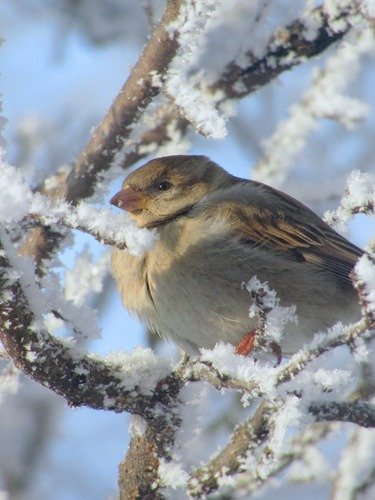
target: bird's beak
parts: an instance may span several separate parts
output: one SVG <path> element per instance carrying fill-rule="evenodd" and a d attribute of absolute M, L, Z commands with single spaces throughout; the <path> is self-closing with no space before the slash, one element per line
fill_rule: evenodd
<path fill-rule="evenodd" d="M 110 203 L 115 206 L 131 213 L 147 208 L 147 199 L 145 195 L 141 192 L 134 189 L 129 186 L 122 189 L 111 198 Z"/>

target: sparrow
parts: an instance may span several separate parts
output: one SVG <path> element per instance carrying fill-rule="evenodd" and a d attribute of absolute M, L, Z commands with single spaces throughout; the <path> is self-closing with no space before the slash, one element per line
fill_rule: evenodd
<path fill-rule="evenodd" d="M 360 319 L 360 308 L 350 276 L 351 270 L 363 251 L 336 232 L 309 208 L 287 194 L 259 182 L 243 179 L 230 174 L 206 156 L 176 155 L 153 159 L 126 177 L 120 191 L 111 198 L 110 203 L 126 211 L 140 228 L 156 228 L 158 239 L 154 247 L 142 256 L 134 256 L 125 249 L 114 249 L 112 257 L 112 272 L 125 307 L 149 327 L 190 354 L 198 354 L 200 348 L 213 348 L 219 341 L 235 345 L 237 353 L 246 355 L 254 350 L 259 319 L 249 316 L 250 296 L 243 284 L 255 276 L 276 292 L 282 306 L 296 306 L 298 324 L 290 323 L 278 347 L 283 355 L 291 355 L 311 340 L 314 333 L 329 328 L 339 321 L 348 322 Z"/>

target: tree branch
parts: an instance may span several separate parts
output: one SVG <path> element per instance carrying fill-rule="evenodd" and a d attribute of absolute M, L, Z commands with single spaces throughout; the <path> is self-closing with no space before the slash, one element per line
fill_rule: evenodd
<path fill-rule="evenodd" d="M 297 19 L 288 26 L 278 31 L 271 39 L 265 51 L 265 56 L 257 60 L 250 51 L 245 55 L 252 60 L 252 64 L 245 68 L 239 66 L 234 62 L 230 63 L 219 80 L 209 88 L 214 92 L 218 90 L 224 91 L 226 98 L 241 98 L 267 84 L 283 72 L 288 70 L 312 57 L 316 56 L 341 39 L 350 29 L 350 18 L 352 5 L 341 11 L 335 19 L 330 19 L 324 11 L 324 6 L 317 7 L 310 12 L 308 17 L 312 17 L 316 25 L 315 36 L 311 37 L 304 19 Z M 336 30 L 332 29 L 333 24 L 340 27 Z"/>
<path fill-rule="evenodd" d="M 185 2 L 184 0 L 168 0 L 164 14 L 161 20 L 154 30 L 139 59 L 118 95 L 108 111 L 101 124 L 96 128 L 90 140 L 81 153 L 69 175 L 65 186 L 61 193 L 68 202 L 74 203 L 92 195 L 100 173 L 108 169 L 108 165 L 115 161 L 116 157 L 123 148 L 125 141 L 142 112 L 161 89 L 160 83 L 155 81 L 159 78 L 163 81 L 167 68 L 174 57 L 179 46 L 178 41 L 178 33 L 168 30 L 168 26 L 176 20 Z"/>
<path fill-rule="evenodd" d="M 269 434 L 269 420 L 273 410 L 274 405 L 263 400 L 254 415 L 248 420 L 237 426 L 228 443 L 209 463 L 195 470 L 190 477 L 188 488 L 191 496 L 200 498 L 218 489 L 220 478 L 224 476 L 230 476 L 238 472 L 241 468 L 244 458 L 254 452 L 265 442 Z"/>
<path fill-rule="evenodd" d="M 158 473 L 159 465 L 159 460 L 155 440 L 155 434 L 151 432 L 147 431 L 143 436 L 133 436 L 132 438 L 124 460 L 120 463 L 119 470 L 119 486 L 120 500 L 124 500 L 142 498 L 160 500 L 164 498 L 160 491 L 162 487 Z"/>
<path fill-rule="evenodd" d="M 260 487 L 267 482 L 270 478 L 274 477 L 295 461 L 303 458 L 307 448 L 324 438 L 332 429 L 332 424 L 326 423 L 314 423 L 303 430 L 292 439 L 289 448 L 278 457 L 277 462 L 264 473 L 260 476 L 255 474 L 251 471 L 238 478 L 238 483 L 240 487 L 249 494 L 259 491 Z"/>
<path fill-rule="evenodd" d="M 126 411 L 140 415 L 149 420 L 154 420 L 154 412 L 157 407 L 164 408 L 162 413 L 167 414 L 176 403 L 176 398 L 183 383 L 173 374 L 166 376 L 161 386 L 157 388 L 149 395 L 143 394 L 137 386 L 132 386 L 131 380 L 128 381 L 130 388 L 126 388 L 126 380 L 129 376 L 122 366 L 105 362 L 83 354 L 49 334 L 40 324 L 40 320 L 31 309 L 24 290 L 30 286 L 28 282 L 22 283 L 19 277 L 13 279 L 12 275 L 21 276 L 18 271 L 14 272 L 8 256 L 10 252 L 9 243 L 3 231 L 0 246 L 0 283 L 1 287 L 0 316 L 1 321 L 0 340 L 17 367 L 27 375 L 65 398 L 70 406 L 88 406 L 95 409 L 105 409 L 119 412 Z M 33 301 L 37 303 L 38 299 L 33 291 Z"/>
<path fill-rule="evenodd" d="M 251 483 L 259 487 L 270 475 L 274 475 L 298 458 L 303 454 L 303 447 L 299 447 L 298 453 L 295 445 L 300 442 L 301 438 L 293 438 L 291 450 L 277 458 L 273 468 L 271 468 L 267 477 L 259 477 L 255 472 L 244 469 L 244 459 L 249 456 L 257 456 L 263 444 L 265 446 L 264 459 L 270 452 L 267 446 L 272 418 L 276 409 L 274 404 L 263 400 L 252 418 L 237 426 L 228 443 L 209 463 L 197 469 L 192 473 L 189 483 L 189 492 L 194 497 L 200 497 L 216 491 L 220 486 L 221 479 L 225 476 L 231 476 L 243 472 L 251 473 L 246 482 L 247 491 L 252 488 Z M 318 421 L 334 422 L 332 421 L 350 422 L 366 428 L 375 428 L 375 409 L 374 405 L 361 401 L 353 402 L 318 402 L 310 404 L 309 411 Z M 321 439 L 330 427 L 314 427 L 319 430 L 315 434 L 314 441 Z M 257 461 L 259 466 L 262 460 L 261 456 Z M 314 434 L 310 432 L 310 441 Z"/>
<path fill-rule="evenodd" d="M 124 159 L 121 155 L 126 140 L 142 112 L 156 95 L 161 91 L 160 83 L 163 79 L 166 71 L 178 48 L 178 33 L 172 33 L 167 27 L 178 17 L 181 8 L 184 4 L 184 0 L 168 0 L 165 12 L 160 22 L 155 28 L 136 65 L 101 123 L 96 129 L 87 145 L 83 149 L 68 176 L 62 183 L 59 189 L 53 188 L 53 195 L 63 197 L 69 202 L 73 204 L 94 194 L 95 187 L 102 173 L 108 169 L 114 161 L 122 163 Z M 29 233 L 21 251 L 23 255 L 28 255 L 35 258 L 39 274 L 43 272 L 40 268 L 44 259 L 48 258 L 58 246 L 62 238 L 54 232 L 50 233 L 48 229 L 32 229 Z M 144 138 L 146 142 L 150 140 L 150 134 L 145 134 Z M 157 77 L 161 80 L 156 82 Z"/>
<path fill-rule="evenodd" d="M 354 401 L 352 402 L 317 402 L 310 404 L 309 411 L 313 414 L 317 421 L 331 421 L 350 422 L 366 428 L 375 428 L 375 405 L 362 401 Z"/>
<path fill-rule="evenodd" d="M 375 337 L 375 330 L 369 331 L 367 322 L 363 320 L 348 328 L 342 333 L 336 336 L 323 338 L 320 342 L 310 347 L 303 349 L 295 354 L 288 362 L 281 366 L 274 369 L 274 386 L 275 388 L 282 384 L 290 381 L 299 373 L 311 362 L 325 353 L 337 347 L 344 345 L 350 345 L 358 336 L 366 336 L 367 339 Z M 250 380 L 238 379 L 220 371 L 213 364 L 197 359 L 182 367 L 180 372 L 182 379 L 189 381 L 205 380 L 219 390 L 226 388 L 231 389 L 245 393 L 255 397 L 267 397 L 259 383 Z"/>

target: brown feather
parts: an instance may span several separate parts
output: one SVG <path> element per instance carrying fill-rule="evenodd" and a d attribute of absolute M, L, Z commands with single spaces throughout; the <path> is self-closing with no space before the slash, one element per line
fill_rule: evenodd
<path fill-rule="evenodd" d="M 284 255 L 293 260 L 298 260 L 311 263 L 319 269 L 325 270 L 346 282 L 350 282 L 350 272 L 363 251 L 340 235 L 330 227 L 313 212 L 301 203 L 289 196 L 268 186 L 250 181 L 245 182 L 241 179 L 244 186 L 252 187 L 256 193 L 259 189 L 261 196 L 254 197 L 252 192 L 244 201 L 243 197 L 237 204 L 231 196 L 214 199 L 214 203 L 204 209 L 207 214 L 217 215 L 218 211 L 228 220 L 233 228 L 233 234 L 248 244 L 265 247 L 271 250 L 285 252 Z M 263 195 L 266 190 L 267 196 Z"/>

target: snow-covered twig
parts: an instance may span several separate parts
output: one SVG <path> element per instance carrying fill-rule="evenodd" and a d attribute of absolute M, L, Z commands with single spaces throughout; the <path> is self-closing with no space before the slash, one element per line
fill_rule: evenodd
<path fill-rule="evenodd" d="M 338 9 L 335 18 L 330 18 L 325 11 L 325 6 L 320 6 L 315 8 L 276 33 L 270 40 L 263 57 L 256 59 L 252 53 L 247 54 L 252 63 L 244 68 L 233 62 L 228 65 L 221 78 L 210 87 L 213 92 L 220 90 L 228 98 L 240 98 L 267 84 L 283 72 L 321 53 L 334 43 L 340 40 L 349 30 L 351 26 L 350 21 L 354 6 L 348 2 L 342 9 Z M 309 21 L 314 27 L 313 34 L 308 28 Z M 336 23 L 336 29 L 331 28 Z"/>
<path fill-rule="evenodd" d="M 327 223 L 339 230 L 344 231 L 347 223 L 355 214 L 374 214 L 375 210 L 375 198 L 374 177 L 369 174 L 354 170 L 349 175 L 346 183 L 345 192 L 339 206 L 336 210 L 326 212 L 324 218 Z"/>
<path fill-rule="evenodd" d="M 291 464 L 299 460 L 303 459 L 307 450 L 331 432 L 333 425 L 332 423 L 315 423 L 308 426 L 295 436 L 293 437 L 291 441 L 283 452 L 279 457 L 278 461 L 263 474 L 262 477 L 256 476 L 251 471 L 240 476 L 234 486 L 237 486 L 249 494 L 259 491 L 261 487 Z"/>
<path fill-rule="evenodd" d="M 255 179 L 267 183 L 280 184 L 284 179 L 296 156 L 305 146 L 309 134 L 317 128 L 317 120 L 324 118 L 334 119 L 347 127 L 352 126 L 367 115 L 368 107 L 363 103 L 348 96 L 344 93 L 349 83 L 354 78 L 360 67 L 359 62 L 368 52 L 373 50 L 374 38 L 372 32 L 370 28 L 359 35 L 355 43 L 343 45 L 330 57 L 322 69 L 314 71 L 313 81 L 303 95 L 299 102 L 293 104 L 289 110 L 290 116 L 285 120 L 279 123 L 273 135 L 264 142 L 264 156 L 254 169 L 253 174 Z"/>
<path fill-rule="evenodd" d="M 224 476 L 231 476 L 240 470 L 244 458 L 254 453 L 266 440 L 270 431 L 269 422 L 274 408 L 273 404 L 263 401 L 259 406 L 254 415 L 243 423 L 237 426 L 228 443 L 222 450 L 205 465 L 196 469 L 191 475 L 189 483 L 189 492 L 191 496 L 201 498 L 202 495 L 206 495 L 218 489 L 220 482 Z"/>
<path fill-rule="evenodd" d="M 353 282 L 358 294 L 361 307 L 362 313 L 369 328 L 375 328 L 375 257 L 366 253 L 358 261 L 352 272 L 352 276 Z"/>
<path fill-rule="evenodd" d="M 197 469 L 192 473 L 189 483 L 189 490 L 191 495 L 196 497 L 216 491 L 221 486 L 238 484 L 241 488 L 249 492 L 254 490 L 292 462 L 302 457 L 307 445 L 317 442 L 329 432 L 330 428 L 329 424 L 309 426 L 293 439 L 289 445 L 283 448 L 281 453 L 272 453 L 270 440 L 273 432 L 272 426 L 277 424 L 279 419 L 278 412 L 286 407 L 282 404 L 278 409 L 277 405 L 263 401 L 257 410 L 253 417 L 238 426 L 225 447 L 205 465 Z M 356 401 L 345 403 L 330 402 L 326 403 L 315 403 L 310 406 L 309 410 L 316 419 L 322 421 L 333 421 L 352 422 L 365 427 L 375 427 L 375 409 L 373 405 L 363 402 Z"/>
<path fill-rule="evenodd" d="M 284 365 L 268 369 L 267 374 L 267 387 L 273 389 L 293 379 L 311 362 L 325 353 L 340 346 L 352 344 L 355 339 L 361 336 L 369 339 L 375 337 L 375 331 L 368 330 L 367 322 L 363 320 L 352 326 L 344 328 L 340 325 L 336 328 L 331 329 L 327 334 L 321 334 L 309 345 L 299 351 Z M 247 379 L 235 377 L 236 359 L 240 362 L 247 362 L 236 356 L 229 346 L 224 346 L 226 350 L 225 355 L 228 360 L 228 366 L 232 367 L 233 371 L 227 373 L 220 362 L 220 352 L 222 348 L 219 344 L 212 352 L 209 358 L 205 357 L 193 361 L 182 368 L 181 377 L 187 380 L 205 380 L 219 390 L 225 388 L 239 391 L 255 397 L 266 396 L 265 387 L 254 372 L 254 377 L 250 374 Z"/>
<path fill-rule="evenodd" d="M 284 306 L 280 306 L 280 300 L 275 291 L 270 288 L 267 282 L 263 283 L 254 275 L 249 282 L 245 285 L 250 295 L 251 301 L 249 312 L 249 317 L 257 317 L 257 322 L 258 326 L 256 330 L 255 348 L 260 347 L 265 350 L 270 347 L 275 356 L 278 364 L 280 364 L 282 357 L 282 352 L 279 344 L 284 334 L 286 324 L 290 322 L 297 322 L 296 311 L 296 307 L 292 306 L 288 307 Z"/>
<path fill-rule="evenodd" d="M 272 463 L 270 462 L 267 468 L 262 467 L 262 473 L 258 467 L 270 458 L 270 451 L 268 444 L 272 436 L 272 427 L 276 422 L 275 418 L 278 412 L 283 406 L 263 400 L 253 416 L 237 426 L 225 447 L 219 452 L 206 464 L 192 472 L 189 482 L 189 493 L 193 496 L 200 497 L 218 490 L 221 486 L 229 488 L 238 486 L 243 490 L 251 492 L 257 489 L 270 478 L 274 476 L 286 467 L 303 456 L 307 446 L 315 443 L 324 437 L 331 430 L 331 424 L 327 423 L 312 424 L 308 426 L 293 438 Z"/>
<path fill-rule="evenodd" d="M 185 0 L 167 0 L 164 15 L 154 30 L 138 60 L 121 90 L 111 106 L 102 122 L 96 129 L 75 164 L 67 180 L 64 191 L 62 194 L 66 200 L 73 203 L 88 197 L 92 193 L 101 172 L 106 171 L 112 162 L 121 160 L 116 157 L 126 138 L 139 118 L 142 112 L 156 95 L 160 92 L 160 86 L 155 84 L 154 74 L 163 77 L 179 46 L 179 33 L 168 28 L 172 22 L 176 20 L 185 4 Z"/>
<path fill-rule="evenodd" d="M 351 422 L 365 428 L 375 428 L 375 407 L 373 404 L 356 400 L 358 401 L 344 402 L 322 402 L 312 403 L 309 408 L 309 411 L 313 414 L 317 421 L 330 421 Z"/>
<path fill-rule="evenodd" d="M 0 277 L 2 285 L 0 305 L 0 316 L 1 322 L 0 339 L 17 367 L 38 382 L 64 397 L 71 406 L 87 406 L 100 409 L 111 409 L 118 412 L 125 411 L 139 414 L 151 420 L 159 403 L 166 408 L 166 415 L 168 406 L 175 404 L 175 398 L 181 384 L 173 373 L 169 375 L 169 366 L 159 362 L 151 352 L 135 353 L 124 356 L 118 361 L 110 361 L 83 354 L 65 342 L 49 334 L 43 325 L 44 303 L 43 298 L 25 267 L 21 272 L 18 268 L 24 265 L 23 258 L 17 256 L 7 235 L 1 231 Z M 155 386 L 164 376 L 165 384 L 160 387 L 160 400 Z M 147 380 L 146 386 L 140 380 Z"/>
<path fill-rule="evenodd" d="M 333 482 L 333 486 L 330 498 L 333 500 L 350 500 L 358 497 L 359 493 L 363 493 L 375 483 L 375 469 L 374 464 L 375 460 L 374 443 L 375 439 L 374 432 L 369 429 L 357 428 L 351 434 L 348 445 L 344 449 L 341 455 L 336 476 Z"/>
<path fill-rule="evenodd" d="M 53 201 L 36 193 L 33 197 L 29 212 L 26 217 L 40 222 L 45 225 L 52 225 L 60 224 L 68 228 L 77 229 L 91 235 L 97 240 L 102 243 L 122 249 L 127 248 L 134 254 L 140 254 L 144 251 L 152 247 L 156 238 L 156 233 L 150 230 L 137 228 L 126 213 L 115 214 L 109 210 L 105 209 L 99 209 L 86 203 L 82 202 L 75 206 L 73 206 L 60 200 Z"/>

